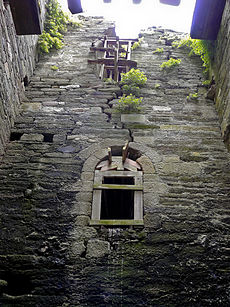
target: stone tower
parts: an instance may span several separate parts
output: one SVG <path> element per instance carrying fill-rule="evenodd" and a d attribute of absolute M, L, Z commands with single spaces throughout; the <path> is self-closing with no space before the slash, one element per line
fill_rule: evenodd
<path fill-rule="evenodd" d="M 140 114 L 121 114 L 114 110 L 121 90 L 117 84 L 109 84 L 98 78 L 96 65 L 87 63 L 96 56 L 90 49 L 92 43 L 103 38 L 112 25 L 99 18 L 84 18 L 82 27 L 69 31 L 65 37 L 65 45 L 62 50 L 43 57 L 38 64 L 28 86 L 11 132 L 11 137 L 0 165 L 0 223 L 1 227 L 0 262 L 0 301 L 2 306 L 215 306 L 229 306 L 229 181 L 229 154 L 223 143 L 218 117 L 213 101 L 205 98 L 207 90 L 203 84 L 202 64 L 198 57 L 189 57 L 187 50 L 174 48 L 172 42 L 180 39 L 182 34 L 154 27 L 143 32 L 141 45 L 132 52 L 132 58 L 148 78 L 147 85 L 142 89 L 143 105 Z M 119 199 L 119 194 L 102 193 L 99 186 L 115 184 L 119 186 L 130 185 L 134 187 L 124 198 L 134 213 L 123 219 L 130 219 L 130 223 L 99 223 L 104 218 L 99 215 L 96 224 L 93 216 L 93 204 L 97 203 L 101 211 L 107 203 L 103 198 Z M 160 65 L 171 57 L 181 60 L 181 64 L 170 71 L 161 70 Z M 128 140 L 127 152 L 130 161 L 128 167 L 122 160 L 122 150 Z M 109 159 L 108 147 L 110 148 L 114 166 L 103 172 L 103 168 Z M 119 210 L 119 218 L 113 216 L 113 220 L 123 220 Z M 195 92 L 198 97 L 190 99 Z M 162 52 L 154 52 L 158 47 Z M 111 203 L 116 208 L 116 200 Z M 104 212 L 105 219 L 110 219 Z"/>

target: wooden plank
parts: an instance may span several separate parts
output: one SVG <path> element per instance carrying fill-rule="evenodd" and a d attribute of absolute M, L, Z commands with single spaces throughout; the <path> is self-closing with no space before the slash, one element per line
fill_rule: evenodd
<path fill-rule="evenodd" d="M 119 76 L 118 68 L 119 52 L 119 44 L 118 41 L 115 49 L 114 60 L 114 79 L 117 83 L 118 82 Z"/>
<path fill-rule="evenodd" d="M 41 34 L 42 32 L 42 26 L 40 13 L 40 9 L 37 0 L 10 0 L 9 2 L 13 19 L 17 35 L 24 35 Z"/>
<path fill-rule="evenodd" d="M 98 64 L 102 64 L 109 65 L 113 66 L 114 62 L 114 59 L 106 58 L 102 58 L 98 59 L 94 59 L 96 60 L 88 59 L 88 63 Z M 127 65 L 131 67 L 135 67 L 137 66 L 137 62 L 135 61 L 123 59 L 119 59 L 118 62 L 118 66 L 127 66 Z"/>
<path fill-rule="evenodd" d="M 139 191 L 143 191 L 143 186 L 141 185 L 124 185 L 108 184 L 94 184 L 93 187 L 95 190 L 110 190 L 108 189 L 117 190 L 130 190 Z"/>
<path fill-rule="evenodd" d="M 122 149 L 122 162 L 124 163 L 126 159 L 128 156 L 129 142 L 127 141 L 125 145 Z"/>
<path fill-rule="evenodd" d="M 83 12 L 81 4 L 81 0 L 67 0 L 68 4 L 68 7 L 71 13 L 74 14 L 82 13 Z"/>
<path fill-rule="evenodd" d="M 173 6 L 179 6 L 181 1 L 182 0 L 160 0 L 160 4 L 161 3 Z"/>
<path fill-rule="evenodd" d="M 131 41 L 132 42 L 138 42 L 138 39 L 124 39 L 126 38 L 122 39 L 119 39 L 119 36 L 118 38 L 120 43 L 121 41 L 123 43 Z M 116 42 L 117 40 L 117 38 L 113 37 L 107 37 L 107 40 L 110 42 Z"/>
<path fill-rule="evenodd" d="M 92 47 L 91 46 L 90 51 L 94 51 L 95 53 L 95 51 L 106 52 L 104 51 L 110 52 L 114 52 L 114 49 L 112 48 L 96 47 Z M 119 48 L 119 52 L 125 52 L 127 51 L 123 48 Z"/>
<path fill-rule="evenodd" d="M 112 162 L 112 151 L 110 147 L 108 149 L 108 160 L 109 166 Z"/>
<path fill-rule="evenodd" d="M 195 39 L 199 39 L 216 40 L 217 36 L 219 30 L 223 12 L 225 6 L 226 0 L 196 0 L 196 4 L 194 10 L 192 24 L 190 34 L 191 38 Z"/>
<path fill-rule="evenodd" d="M 126 159 L 123 165 L 125 169 L 128 169 L 132 171 L 139 170 L 141 170 L 141 168 L 139 164 L 137 162 L 127 158 Z"/>

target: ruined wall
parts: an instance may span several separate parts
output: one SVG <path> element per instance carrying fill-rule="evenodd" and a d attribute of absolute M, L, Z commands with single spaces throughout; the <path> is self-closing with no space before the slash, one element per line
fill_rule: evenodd
<path fill-rule="evenodd" d="M 230 12 L 230 1 L 227 0 L 225 8 L 222 19 L 221 27 L 218 36 L 217 43 L 217 47 L 215 57 L 215 73 L 214 71 L 217 86 L 216 99 L 216 105 L 217 109 L 220 119 L 221 127 L 221 131 L 228 149 L 230 150 L 230 72 L 229 74 L 230 68 L 230 61 L 229 57 L 230 49 L 230 18 L 229 20 Z"/>
<path fill-rule="evenodd" d="M 99 18 L 85 18 L 82 27 L 69 31 L 65 38 L 65 47 L 40 61 L 26 93 L 28 100 L 23 103 L 12 131 L 21 137 L 10 142 L 0 166 L 0 304 L 4 306 L 166 306 L 228 306 L 230 302 L 229 293 L 229 204 L 230 188 L 229 155 L 223 143 L 217 114 L 213 103 L 205 99 L 206 89 L 202 84 L 203 80 L 201 61 L 196 57 L 189 57 L 186 50 L 174 49 L 170 43 L 181 36 L 175 32 L 153 28 L 143 33 L 143 41 L 140 47 L 134 51 L 132 59 L 138 61 L 138 67 L 146 73 L 148 80 L 146 87 L 142 89 L 143 105 L 141 113 L 133 117 L 128 115 L 122 116 L 113 109 L 121 89 L 116 85 L 107 85 L 95 75 L 96 65 L 87 63 L 88 59 L 94 59 L 94 53 L 89 51 L 93 41 L 104 36 L 109 25 Z M 144 171 L 144 227 L 123 227 L 89 226 L 92 204 L 93 175 L 96 164 L 106 155 L 108 146 L 121 148 L 128 139 Z M 171 56 L 182 59 L 180 66 L 168 71 L 161 71 L 160 64 Z M 186 99 L 189 94 L 198 94 L 196 99 Z M 163 48 L 163 52 L 152 54 L 156 48 Z M 55 65 L 57 70 L 50 69 Z"/>
<path fill-rule="evenodd" d="M 30 78 L 33 72 L 35 66 L 36 52 L 37 35 L 23 36 L 17 36 L 15 30 L 12 18 L 9 4 L 3 2 L 3 0 L 0 0 L 0 159 L 4 151 L 5 147 L 10 135 L 10 130 L 14 123 L 15 118 L 18 113 L 20 104 L 24 95 L 24 81 L 27 82 Z M 45 10 L 44 8 L 45 0 L 40 1 L 42 18 L 44 21 L 44 14 Z"/>

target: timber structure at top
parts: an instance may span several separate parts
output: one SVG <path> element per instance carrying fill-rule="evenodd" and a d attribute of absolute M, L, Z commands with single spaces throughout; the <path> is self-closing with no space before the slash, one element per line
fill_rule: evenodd
<path fill-rule="evenodd" d="M 135 39 L 119 39 L 119 37 L 109 37 L 105 36 L 103 40 L 97 42 L 92 44 L 91 51 L 95 52 L 96 59 L 88 60 L 89 63 L 93 63 L 98 65 L 98 71 L 100 79 L 110 78 L 116 81 L 116 82 L 120 81 L 121 77 L 121 73 L 126 73 L 132 68 L 137 68 L 137 63 L 131 60 L 131 53 L 133 44 L 139 40 Z"/>

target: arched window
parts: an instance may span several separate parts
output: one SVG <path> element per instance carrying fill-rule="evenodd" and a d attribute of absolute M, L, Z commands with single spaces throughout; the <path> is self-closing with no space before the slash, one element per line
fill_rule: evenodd
<path fill-rule="evenodd" d="M 118 156 L 112 156 L 112 151 L 110 147 L 108 150 L 108 155 L 105 160 L 100 162 L 96 167 L 94 177 L 92 213 L 90 225 L 143 225 L 143 196 L 142 173 L 141 165 L 135 161 L 128 157 L 128 144 L 122 148 L 122 154 Z"/>

